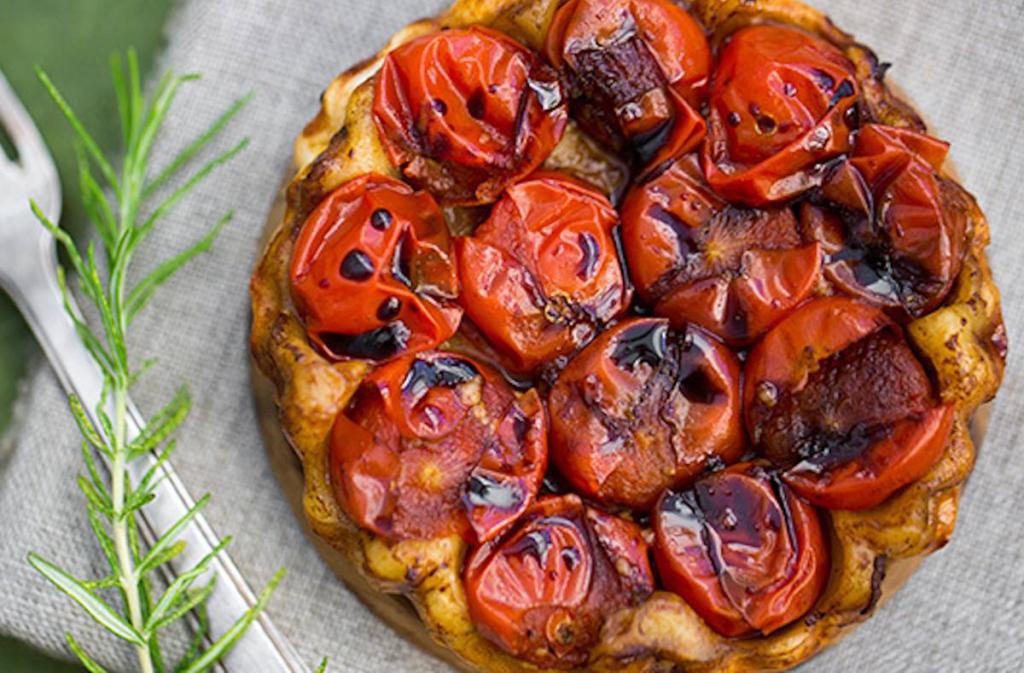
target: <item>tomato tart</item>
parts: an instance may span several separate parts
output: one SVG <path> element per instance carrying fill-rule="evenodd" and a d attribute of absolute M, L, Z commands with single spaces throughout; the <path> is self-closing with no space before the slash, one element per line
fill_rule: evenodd
<path fill-rule="evenodd" d="M 784 670 L 801 663 L 863 622 L 954 529 L 958 501 L 977 454 L 970 429 L 1001 383 L 1008 342 L 985 252 L 989 237 L 985 216 L 947 164 L 948 147 L 886 82 L 887 65 L 818 11 L 793 0 L 458 0 L 446 13 L 400 30 L 380 54 L 335 78 L 322 95 L 322 108 L 296 142 L 296 168 L 252 280 L 252 344 L 259 388 L 271 389 L 281 430 L 302 464 L 305 519 L 341 577 L 397 628 L 469 671 L 712 671 L 730 673 Z"/>

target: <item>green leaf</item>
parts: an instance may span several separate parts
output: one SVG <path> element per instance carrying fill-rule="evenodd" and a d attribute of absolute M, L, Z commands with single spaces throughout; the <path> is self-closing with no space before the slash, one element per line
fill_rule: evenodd
<path fill-rule="evenodd" d="M 200 254 L 208 251 L 225 225 L 232 219 L 234 213 L 228 213 L 210 229 L 206 235 L 184 251 L 162 263 L 141 281 L 131 292 L 128 299 L 128 320 L 132 321 L 145 305 L 157 288 L 167 281 L 190 261 Z"/>
<path fill-rule="evenodd" d="M 94 488 L 105 495 L 106 484 L 98 472 L 93 456 L 92 450 L 88 442 L 84 441 L 81 444 L 81 453 L 87 468 L 91 482 Z M 104 502 L 109 505 L 109 497 L 105 497 Z"/>
<path fill-rule="evenodd" d="M 207 671 L 227 653 L 231 650 L 250 625 L 264 610 L 271 596 L 285 574 L 283 567 L 275 575 L 260 594 L 254 606 L 247 611 L 219 638 L 205 651 L 197 658 L 183 669 L 181 673 L 201 673 Z"/>
<path fill-rule="evenodd" d="M 160 219 L 218 167 L 228 162 L 248 146 L 249 140 L 245 139 L 227 151 L 216 157 L 205 165 L 163 201 L 153 212 L 144 224 L 136 230 L 134 237 L 139 238 L 145 236 Z"/>
<path fill-rule="evenodd" d="M 66 641 L 69 647 L 79 659 L 82 664 L 89 673 L 107 673 L 105 669 L 92 659 L 77 642 L 71 634 L 67 632 L 66 637 Z"/>
<path fill-rule="evenodd" d="M 208 612 L 205 604 L 200 604 L 196 610 L 196 624 L 193 629 L 192 637 L 188 646 L 175 668 L 175 673 L 180 673 L 188 663 L 193 660 L 199 655 L 202 646 L 209 634 L 209 625 Z"/>
<path fill-rule="evenodd" d="M 151 584 L 148 577 L 143 577 L 139 583 L 139 590 L 142 607 L 142 611 L 143 621 L 148 620 L 152 610 L 152 591 Z M 163 654 L 158 635 L 154 633 L 149 640 L 149 650 L 152 656 L 155 672 L 153 673 L 165 673 L 166 669 Z"/>
<path fill-rule="evenodd" d="M 78 136 L 89 155 L 99 168 L 116 193 L 119 189 L 119 184 L 115 172 L 104 156 L 96 142 L 86 130 L 68 104 L 43 69 L 36 67 L 37 76 Z"/>
<path fill-rule="evenodd" d="M 97 508 L 93 507 L 89 507 L 87 512 L 90 526 L 105 556 L 112 571 L 116 572 L 119 566 L 114 543 L 99 517 Z"/>
<path fill-rule="evenodd" d="M 187 388 L 180 387 L 170 402 L 149 420 L 146 426 L 134 440 L 127 446 L 127 452 L 130 460 L 152 451 L 158 447 L 184 422 L 191 410 L 191 397 Z"/>
<path fill-rule="evenodd" d="M 83 199 L 83 206 L 87 216 L 95 226 L 106 249 L 110 249 L 112 245 L 116 223 L 110 204 L 102 188 L 95 179 L 84 150 L 80 144 L 76 144 L 75 148 L 79 175 L 79 184 Z"/>
<path fill-rule="evenodd" d="M 147 185 L 142 193 L 146 199 L 182 168 L 217 136 L 221 133 L 227 125 L 254 97 L 254 93 L 251 92 L 245 96 L 236 100 L 211 126 L 177 155 L 168 166 L 163 169 L 158 176 Z"/>
<path fill-rule="evenodd" d="M 155 494 L 147 491 L 141 491 L 137 489 L 133 489 L 130 493 L 126 495 L 124 509 L 125 512 L 134 512 L 147 505 L 155 499 Z"/>
<path fill-rule="evenodd" d="M 129 77 L 129 108 L 132 121 L 131 127 L 132 133 L 127 144 L 130 149 L 133 145 L 140 131 L 140 127 L 144 106 L 137 54 L 134 49 L 128 49 L 127 58 Z"/>
<path fill-rule="evenodd" d="M 94 361 L 99 365 L 105 376 L 113 376 L 113 360 L 96 337 L 85 323 L 79 318 L 70 301 L 70 292 L 67 286 L 65 273 L 62 267 L 57 267 L 57 277 L 58 285 L 62 295 L 65 311 L 72 321 L 76 331 L 83 344 L 93 357 Z"/>
<path fill-rule="evenodd" d="M 147 625 L 147 630 L 154 633 L 168 625 L 176 622 L 195 609 L 200 605 L 205 604 L 208 600 L 216 586 L 216 575 L 214 575 L 209 582 L 197 589 L 189 588 L 181 594 L 174 597 L 175 602 L 165 609 L 163 616 L 158 618 L 155 610 Z"/>
<path fill-rule="evenodd" d="M 103 439 L 98 433 L 89 419 L 81 402 L 77 395 L 71 394 L 68 399 L 69 406 L 71 409 L 73 417 L 83 437 L 94 447 L 99 450 L 104 451 L 107 449 L 106 444 Z"/>
<path fill-rule="evenodd" d="M 76 481 L 80 489 L 86 497 L 89 504 L 91 506 L 112 520 L 114 512 L 107 493 L 94 487 L 89 480 L 82 476 L 77 476 Z"/>
<path fill-rule="evenodd" d="M 181 533 L 209 501 L 210 495 L 205 495 L 191 508 L 152 545 L 146 555 L 141 561 L 137 570 L 138 575 L 144 575 L 159 565 L 164 551 L 176 543 Z"/>
<path fill-rule="evenodd" d="M 230 538 L 226 538 L 220 542 L 192 568 L 180 574 L 168 587 L 154 608 L 146 627 L 146 631 L 151 632 L 158 628 L 160 624 L 165 624 L 164 618 L 168 612 L 175 609 L 180 602 L 185 599 L 185 595 L 195 581 L 209 571 L 209 567 L 215 557 L 223 551 L 230 543 Z"/>
<path fill-rule="evenodd" d="M 135 490 L 146 492 L 152 492 L 155 487 L 163 478 L 161 469 L 175 449 L 176 445 L 175 441 L 171 440 L 163 449 L 157 459 L 144 475 Z"/>
<path fill-rule="evenodd" d="M 144 574 L 165 564 L 177 557 L 186 549 L 186 543 L 182 540 L 177 540 L 172 544 L 163 549 L 159 554 L 151 557 L 151 552 L 147 552 L 145 559 L 147 563 L 146 567 L 140 566 L 138 570 L 140 575 Z"/>
<path fill-rule="evenodd" d="M 104 409 L 104 404 L 101 399 L 101 403 L 96 407 L 95 411 L 100 427 L 107 436 L 112 438 L 114 435 L 113 424 L 109 416 Z"/>
<path fill-rule="evenodd" d="M 120 54 L 115 52 L 110 57 L 110 68 L 121 125 L 123 146 L 127 146 L 131 135 L 130 105 L 128 88 L 124 73 L 124 66 Z"/>
<path fill-rule="evenodd" d="M 325 656 L 322 660 L 314 673 L 326 673 L 328 666 L 328 660 Z"/>
<path fill-rule="evenodd" d="M 135 516 L 128 516 L 126 519 L 128 530 L 128 536 L 129 546 L 132 556 L 133 562 L 137 565 L 141 557 L 140 549 L 140 545 L 137 522 Z M 145 577 L 136 572 L 136 578 Z"/>
<path fill-rule="evenodd" d="M 103 590 L 106 589 L 115 589 L 119 587 L 119 583 L 120 581 L 118 577 L 112 575 L 96 580 L 83 580 L 81 584 L 91 591 Z"/>
<path fill-rule="evenodd" d="M 76 579 L 61 569 L 34 553 L 29 553 L 28 558 L 29 563 L 48 580 L 77 603 L 98 623 L 114 635 L 133 644 L 146 646 L 145 639 L 126 621 L 104 602 L 85 587 Z"/>
<path fill-rule="evenodd" d="M 154 357 L 144 360 L 142 364 L 134 371 L 130 374 L 127 385 L 130 388 L 134 387 L 148 371 L 152 369 L 159 362 L 159 358 Z"/>

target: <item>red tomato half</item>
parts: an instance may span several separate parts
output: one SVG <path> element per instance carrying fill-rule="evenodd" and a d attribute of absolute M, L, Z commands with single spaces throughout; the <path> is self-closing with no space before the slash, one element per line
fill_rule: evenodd
<path fill-rule="evenodd" d="M 816 165 L 849 150 L 851 127 L 856 123 L 855 106 L 859 93 L 853 64 L 833 45 L 796 29 L 774 25 L 757 25 L 737 31 L 721 54 L 710 97 L 709 134 L 704 153 L 705 172 L 712 187 L 727 199 L 757 206 L 792 199 L 818 182 Z"/>
<path fill-rule="evenodd" d="M 637 525 L 583 505 L 577 495 L 541 498 L 509 533 L 472 551 L 465 565 L 466 596 L 471 619 L 485 637 L 509 653 L 542 667 L 569 668 L 584 664 L 607 615 L 644 599 L 655 589 L 648 558 L 648 547 Z"/>
<path fill-rule="evenodd" d="M 485 222 L 477 228 L 473 236 L 457 240 L 459 264 L 465 278 L 462 302 L 469 316 L 498 348 L 511 358 L 516 369 L 527 372 L 559 356 L 569 355 L 590 340 L 602 326 L 626 310 L 631 298 L 612 233 L 618 222 L 617 213 L 604 195 L 567 177 L 552 173 L 539 173 L 510 187 Z"/>
<path fill-rule="evenodd" d="M 798 310 L 770 332 L 752 351 L 746 364 L 744 393 L 748 431 L 762 453 L 775 463 L 789 470 L 783 475 L 788 484 L 812 503 L 834 509 L 866 509 L 882 503 L 899 489 L 922 477 L 942 457 L 953 422 L 952 407 L 938 403 L 929 378 L 898 327 L 878 308 L 844 298 L 819 299 Z"/>
<path fill-rule="evenodd" d="M 816 509 L 797 497 L 774 475 L 758 464 L 742 463 L 699 480 L 689 492 L 665 492 L 653 514 L 656 564 L 665 587 L 682 596 L 715 631 L 730 638 L 758 633 L 768 635 L 808 613 L 826 586 L 829 572 L 829 548 Z"/>
<path fill-rule="evenodd" d="M 507 36 L 489 29 L 474 27 L 432 33 L 398 47 L 386 57 L 377 80 L 373 110 L 375 121 L 390 158 L 412 182 L 431 191 L 445 205 L 468 205 L 494 202 L 506 185 L 540 166 L 562 136 L 567 122 L 567 111 L 557 74 L 532 52 Z"/>
<path fill-rule="evenodd" d="M 291 292 L 311 341 L 329 357 L 364 359 L 383 361 L 404 353 L 431 349 L 451 336 L 457 330 L 463 312 L 455 301 L 459 293 L 457 270 L 449 249 L 448 230 L 443 216 L 430 194 L 414 191 L 402 182 L 377 175 L 366 175 L 346 183 L 328 195 L 306 220 L 296 242 L 290 268 Z"/>
<path fill-rule="evenodd" d="M 634 188 L 622 207 L 622 239 L 632 278 L 642 299 L 678 327 L 694 322 L 735 345 L 745 345 L 760 336 L 812 293 L 820 277 L 821 257 L 818 244 L 804 242 L 797 221 L 790 209 L 752 210 L 730 206 L 714 194 L 706 184 L 694 154 L 678 160 L 653 179 Z"/>
<path fill-rule="evenodd" d="M 670 0 L 570 0 L 558 10 L 548 36 L 546 48 L 549 60 L 569 74 L 578 120 L 595 136 L 618 148 L 625 139 L 636 148 L 642 162 L 655 165 L 696 148 L 704 138 L 705 124 L 698 111 L 706 90 L 711 64 L 711 53 L 702 28 L 688 13 Z"/>
<path fill-rule="evenodd" d="M 474 543 L 489 540 L 512 524 L 533 503 L 547 466 L 547 422 L 542 403 L 534 390 L 519 396 L 493 371 L 457 354 L 435 352 L 401 358 L 374 371 L 363 383 L 349 407 L 337 420 L 332 431 L 329 465 L 332 483 L 339 503 L 359 526 L 391 540 L 427 539 L 459 533 Z"/>
<path fill-rule="evenodd" d="M 629 320 L 602 334 L 564 369 L 549 393 L 551 459 L 563 475 L 579 492 L 602 503 L 648 509 L 664 489 L 688 484 L 713 464 L 726 464 L 740 458 L 744 443 L 740 407 L 740 367 L 736 357 L 729 349 L 696 327 L 681 333 L 670 331 L 667 320 L 653 319 Z"/>
<path fill-rule="evenodd" d="M 967 210 L 973 206 L 960 190 L 938 175 L 949 147 L 946 143 L 912 131 L 870 124 L 858 131 L 852 159 L 832 169 L 822 187 L 822 196 L 834 206 L 830 210 L 808 205 L 803 210 L 806 232 L 822 241 L 829 256 L 826 269 L 829 278 L 844 291 L 915 319 L 936 309 L 947 296 L 961 268 L 966 246 Z"/>

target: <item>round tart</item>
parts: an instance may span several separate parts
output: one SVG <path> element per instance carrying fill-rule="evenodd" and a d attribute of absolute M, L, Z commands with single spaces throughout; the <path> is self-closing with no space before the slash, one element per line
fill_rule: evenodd
<path fill-rule="evenodd" d="M 295 143 L 297 171 L 252 280 L 252 345 L 261 391 L 270 383 L 282 430 L 304 470 L 301 506 L 321 548 L 352 588 L 399 629 L 468 671 L 776 671 L 798 665 L 863 622 L 954 529 L 959 497 L 977 453 L 969 430 L 1001 382 L 1008 343 L 984 249 L 989 241 L 986 218 L 946 164 L 948 148 L 885 82 L 886 65 L 816 10 L 790 0 L 459 0 L 445 14 L 403 28 L 378 56 L 337 77 L 324 92 L 321 110 Z M 406 597 L 416 613 L 404 609 L 391 596 Z"/>

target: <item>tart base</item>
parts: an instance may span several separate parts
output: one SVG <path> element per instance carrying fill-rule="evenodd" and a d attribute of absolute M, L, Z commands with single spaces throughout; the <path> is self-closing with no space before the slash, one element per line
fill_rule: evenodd
<path fill-rule="evenodd" d="M 322 110 L 295 143 L 298 172 L 270 215 L 267 246 L 253 277 L 253 382 L 260 422 L 275 471 L 290 502 L 325 561 L 369 608 L 408 639 L 461 670 L 515 673 L 540 670 L 501 651 L 478 634 L 467 616 L 460 571 L 466 545 L 456 538 L 390 545 L 356 528 L 335 503 L 326 470 L 326 440 L 331 424 L 369 368 L 364 362 L 328 363 L 310 347 L 290 300 L 287 271 L 295 232 L 313 205 L 343 181 L 369 171 L 393 174 L 369 116 L 370 78 L 380 55 L 337 77 L 325 91 Z M 907 334 L 933 373 L 943 400 L 957 406 L 957 420 L 944 457 L 930 473 L 880 507 L 867 512 L 833 512 L 829 518 L 834 571 L 824 595 L 808 616 L 766 639 L 728 640 L 712 632 L 678 596 L 660 591 L 642 605 L 612 614 L 585 670 L 621 673 L 670 671 L 732 673 L 784 670 L 800 663 L 847 634 L 899 588 L 928 554 L 943 546 L 953 532 L 960 493 L 972 468 L 986 416 L 979 407 L 994 395 L 1002 378 L 1005 337 L 996 290 L 985 255 L 989 232 L 982 212 L 966 197 L 972 224 L 965 266 L 944 308 L 909 325 Z M 871 114 L 886 123 L 914 128 L 924 127 L 915 111 L 873 75 L 878 63 L 872 54 L 834 26 L 823 14 L 793 0 L 691 0 L 689 9 L 710 27 L 713 41 L 751 20 L 775 20 L 795 25 L 839 44 L 856 63 Z M 418 22 L 397 33 L 385 50 L 444 25 L 489 24 L 532 44 L 558 0 L 457 0 L 453 8 L 439 18 Z M 555 153 L 563 169 L 601 177 L 613 167 L 578 134 Z"/>
<path fill-rule="evenodd" d="M 277 391 L 274 382 L 261 371 L 256 360 L 250 359 L 251 384 L 256 414 L 272 470 L 302 530 L 323 561 L 346 586 L 372 613 L 409 642 L 459 671 L 477 673 L 478 669 L 435 638 L 421 618 L 414 605 L 404 594 L 384 592 L 368 580 L 364 570 L 345 553 L 330 545 L 311 528 L 305 507 L 305 478 L 302 461 L 281 429 Z M 888 564 L 875 608 L 880 608 L 907 582 L 927 557 L 917 556 Z M 264 230 L 262 246 L 266 245 L 279 227 L 286 211 L 286 182 L 270 210 Z M 970 423 L 970 435 L 976 450 L 980 448 L 987 431 L 992 404 L 988 403 L 978 409 Z M 852 632 L 852 628 L 843 631 L 824 647 L 832 647 Z M 522 670 L 537 670 L 531 666 Z"/>

